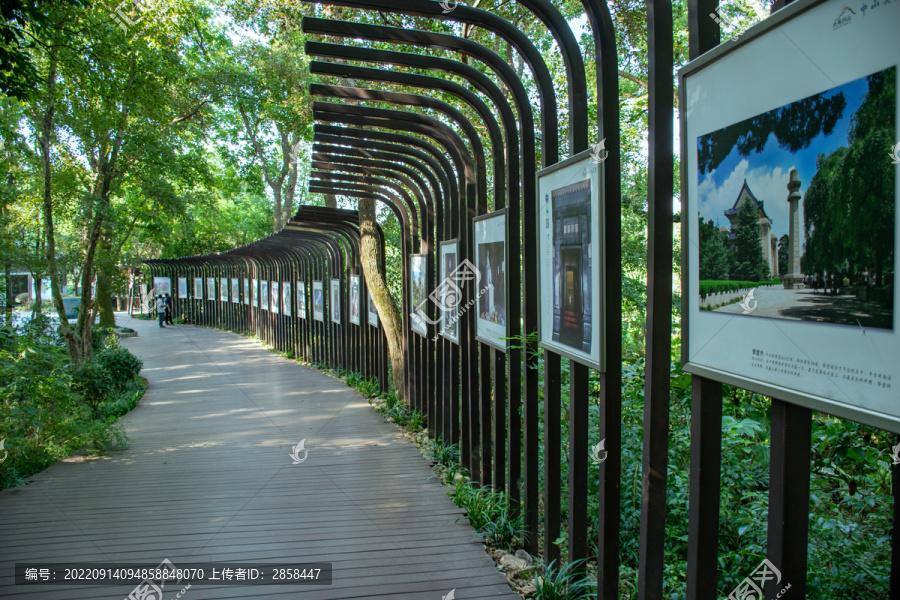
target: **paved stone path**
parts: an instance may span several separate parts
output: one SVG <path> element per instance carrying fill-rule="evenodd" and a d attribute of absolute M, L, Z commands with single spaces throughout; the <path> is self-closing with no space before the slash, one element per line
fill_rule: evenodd
<path fill-rule="evenodd" d="M 841 324 L 847 325 L 891 329 L 893 321 L 893 311 L 873 302 L 864 302 L 851 295 L 826 295 L 820 289 L 817 293 L 810 289 L 790 290 L 775 288 L 760 288 L 753 291 L 756 307 L 750 315 L 756 316 Z M 715 312 L 743 314 L 744 310 L 739 302 L 715 309 Z M 752 300 L 748 305 L 752 308 L 753 304 Z"/>
<path fill-rule="evenodd" d="M 150 387 L 141 404 L 126 417 L 130 448 L 99 460 L 68 459 L 31 478 L 31 486 L 0 492 L 0 598 L 47 600 L 123 600 L 134 585 L 14 587 L 13 563 L 89 562 L 158 564 L 167 558 L 175 565 L 207 561 L 266 563 L 333 562 L 332 586 L 194 585 L 180 596 L 180 600 L 247 598 L 322 600 L 361 598 L 409 600 L 439 600 L 455 588 L 456 599 L 517 598 L 474 537 L 474 532 L 414 446 L 378 415 L 361 396 L 340 381 L 277 356 L 235 334 L 187 326 L 159 329 L 154 322 L 133 320 L 119 314 L 119 324 L 138 329 L 140 336 L 123 343 L 143 359 Z M 292 464 L 291 448 L 303 439 L 309 456 L 301 464 Z M 183 588 L 167 586 L 162 600 L 174 600 Z"/>

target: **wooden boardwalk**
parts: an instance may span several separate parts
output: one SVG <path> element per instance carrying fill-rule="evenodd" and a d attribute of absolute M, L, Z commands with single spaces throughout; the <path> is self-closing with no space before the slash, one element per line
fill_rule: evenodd
<path fill-rule="evenodd" d="M 72 458 L 30 478 L 33 484 L 0 493 L 0 598 L 47 600 L 123 600 L 135 586 L 14 586 L 13 564 L 90 562 L 158 564 L 166 558 L 175 564 L 206 562 L 278 563 L 331 562 L 334 566 L 332 586 L 278 585 L 194 585 L 180 597 L 184 600 L 243 598 L 326 600 L 358 598 L 417 600 L 439 600 L 455 588 L 457 599 L 517 598 L 474 537 L 474 532 L 414 446 L 344 383 L 267 352 L 246 339 L 230 333 L 186 326 L 159 329 L 153 322 L 119 319 L 141 335 L 123 343 L 143 359 L 150 387 L 141 404 L 127 416 L 130 449 L 90 462 Z M 305 439 L 309 457 L 300 464 L 292 464 L 291 447 Z M 166 587 L 165 600 L 175 598 L 181 588 Z"/>

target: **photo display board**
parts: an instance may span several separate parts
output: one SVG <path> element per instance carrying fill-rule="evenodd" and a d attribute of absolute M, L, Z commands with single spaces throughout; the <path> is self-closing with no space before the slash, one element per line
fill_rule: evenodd
<path fill-rule="evenodd" d="M 258 297 L 259 285 L 257 279 L 253 279 L 251 284 L 252 290 L 251 298 L 252 306 L 258 307 Z"/>
<path fill-rule="evenodd" d="M 260 309 L 268 311 L 270 310 L 269 284 L 268 280 L 260 280 Z"/>
<path fill-rule="evenodd" d="M 188 292 L 187 279 L 183 277 L 178 277 L 178 297 L 181 299 L 186 299 L 188 296 Z"/>
<path fill-rule="evenodd" d="M 298 318 L 307 319 L 306 294 L 305 281 L 297 281 L 297 313 Z"/>
<path fill-rule="evenodd" d="M 368 301 L 368 323 L 373 326 L 377 328 L 379 327 L 379 319 L 376 307 L 371 292 L 366 294 Z"/>
<path fill-rule="evenodd" d="M 216 285 L 216 281 L 214 277 L 208 277 L 207 280 L 207 300 L 215 300 L 216 296 L 215 289 Z"/>
<path fill-rule="evenodd" d="M 360 325 L 361 297 L 361 292 L 360 275 L 350 275 L 350 322 L 356 325 Z"/>
<path fill-rule="evenodd" d="M 439 271 L 440 283 L 439 304 L 438 309 L 442 318 L 440 325 L 442 336 L 454 343 L 459 344 L 458 322 L 460 317 L 460 304 L 462 300 L 462 293 L 456 275 L 459 262 L 458 239 L 441 242 L 440 248 L 440 267 Z"/>
<path fill-rule="evenodd" d="M 272 283 L 271 306 L 272 313 L 279 314 L 280 310 L 280 282 L 276 281 L 273 281 Z"/>
<path fill-rule="evenodd" d="M 340 279 L 332 279 L 330 282 L 330 296 L 329 300 L 331 313 L 331 321 L 337 324 L 341 324 L 340 297 Z"/>
<path fill-rule="evenodd" d="M 481 276 L 474 308 L 476 308 L 476 339 L 505 352 L 508 345 L 508 331 L 506 313 L 508 299 L 507 295 L 506 208 L 474 218 L 475 265 Z"/>
<path fill-rule="evenodd" d="M 411 329 L 416 333 L 424 337 L 428 335 L 427 324 L 427 303 L 429 294 L 427 280 L 427 254 L 412 254 L 410 258 L 410 271 Z"/>
<path fill-rule="evenodd" d="M 243 280 L 243 284 L 244 304 L 249 306 L 251 302 L 250 285 L 249 279 L 245 278 Z"/>
<path fill-rule="evenodd" d="M 231 303 L 239 303 L 240 300 L 239 295 L 240 286 L 240 282 L 238 278 L 231 278 Z"/>
<path fill-rule="evenodd" d="M 605 370 L 605 351 L 602 333 L 605 296 L 603 266 L 605 236 L 600 217 L 603 213 L 602 182 L 602 162 L 589 149 L 537 173 L 538 205 L 538 256 L 540 305 L 539 314 L 539 344 L 544 348 L 598 370 Z"/>
<path fill-rule="evenodd" d="M 202 278 L 194 278 L 194 298 L 198 300 L 202 300 L 203 296 L 203 282 Z"/>
<path fill-rule="evenodd" d="M 733 42 L 728 42 L 681 69 L 683 306 L 684 329 L 682 359 L 686 371 L 834 415 L 900 433 L 900 335 L 896 316 L 900 302 L 896 294 L 895 259 L 900 249 L 900 217 L 895 208 L 900 195 L 897 72 L 900 67 L 900 4 L 825 1 L 792 3 Z"/>
<path fill-rule="evenodd" d="M 284 314 L 287 316 L 292 316 L 292 286 L 290 282 L 284 282 L 283 291 L 283 302 Z"/>
<path fill-rule="evenodd" d="M 155 294 L 171 294 L 171 281 L 170 277 L 154 277 L 154 286 Z"/>
<path fill-rule="evenodd" d="M 228 279 L 223 277 L 220 281 L 220 300 L 224 302 L 228 302 L 228 292 L 229 288 L 228 283 Z"/>
<path fill-rule="evenodd" d="M 313 281 L 312 293 L 313 295 L 313 307 L 314 319 L 321 322 L 324 322 L 324 308 L 325 302 L 323 281 Z"/>

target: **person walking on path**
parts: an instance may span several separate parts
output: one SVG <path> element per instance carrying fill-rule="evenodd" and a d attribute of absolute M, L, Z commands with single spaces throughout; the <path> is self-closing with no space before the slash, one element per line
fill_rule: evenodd
<path fill-rule="evenodd" d="M 172 300 L 169 294 L 167 292 L 165 295 L 165 323 L 173 326 L 172 315 L 173 312 L 172 307 Z"/>
<path fill-rule="evenodd" d="M 158 316 L 159 328 L 165 328 L 164 321 L 166 317 L 166 303 L 165 299 L 161 293 L 157 298 L 156 305 Z"/>

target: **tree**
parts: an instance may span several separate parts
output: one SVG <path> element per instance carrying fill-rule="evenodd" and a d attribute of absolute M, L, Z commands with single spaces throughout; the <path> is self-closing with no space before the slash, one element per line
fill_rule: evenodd
<path fill-rule="evenodd" d="M 760 238 L 760 229 L 758 211 L 753 201 L 746 201 L 740 206 L 737 218 L 737 226 L 735 232 L 736 239 L 735 244 L 735 268 L 731 276 L 731 280 L 759 282 L 766 279 L 767 271 Z"/>
<path fill-rule="evenodd" d="M 787 275 L 789 266 L 788 264 L 790 252 L 789 249 L 790 245 L 789 236 L 785 234 L 779 239 L 777 248 L 778 256 L 778 274 L 782 276 Z"/>
<path fill-rule="evenodd" d="M 704 280 L 723 280 L 727 278 L 729 269 L 729 252 L 727 248 L 728 236 L 718 228 L 712 219 L 705 222 L 701 216 L 699 222 L 699 235 L 700 239 L 699 250 L 699 279 Z"/>

